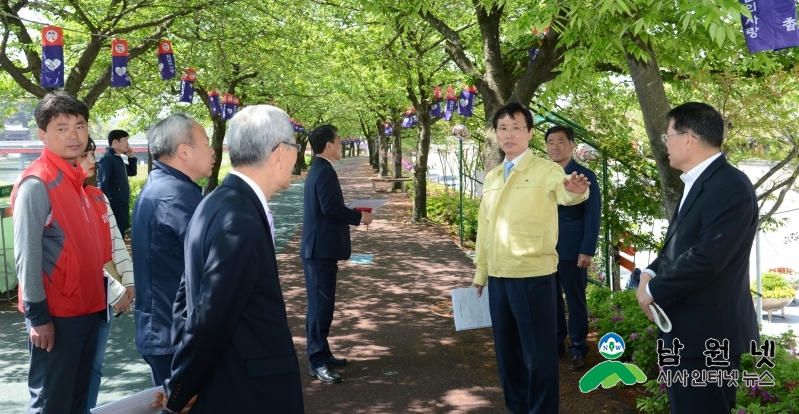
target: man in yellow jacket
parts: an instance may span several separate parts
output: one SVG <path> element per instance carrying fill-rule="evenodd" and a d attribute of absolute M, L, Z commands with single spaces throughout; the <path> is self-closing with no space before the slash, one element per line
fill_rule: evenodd
<path fill-rule="evenodd" d="M 588 198 L 589 181 L 582 175 L 566 175 L 558 164 L 533 155 L 527 148 L 533 133 L 533 118 L 531 112 L 519 103 L 512 102 L 498 110 L 493 119 L 499 145 L 506 155 L 505 162 L 487 173 L 478 218 L 478 229 L 474 261 L 477 268 L 473 283 L 479 296 L 488 284 L 489 305 L 499 371 L 507 408 L 513 413 L 559 413 L 558 358 L 556 343 L 556 313 L 555 274 L 557 270 L 558 206 L 579 204 Z"/>

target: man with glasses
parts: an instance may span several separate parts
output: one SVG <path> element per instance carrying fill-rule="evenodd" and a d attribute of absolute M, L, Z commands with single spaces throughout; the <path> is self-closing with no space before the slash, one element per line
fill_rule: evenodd
<path fill-rule="evenodd" d="M 272 195 L 290 187 L 290 175 L 297 158 L 290 118 L 282 109 L 266 105 L 252 105 L 233 116 L 226 136 L 232 170 L 223 183 L 199 204 L 186 232 L 186 265 L 184 279 L 185 295 L 175 303 L 176 314 L 184 322 L 173 361 L 171 376 L 164 384 L 164 393 L 156 393 L 159 403 L 174 412 L 209 413 L 261 413 L 290 414 L 303 413 L 302 388 L 298 361 L 287 319 L 285 304 L 280 285 L 271 219 L 267 203 Z"/>
<path fill-rule="evenodd" d="M 750 344 L 759 342 L 758 317 L 755 313 L 749 288 L 749 258 L 758 223 L 758 207 L 755 192 L 750 180 L 744 173 L 729 164 L 721 151 L 725 130 L 725 120 L 713 107 L 703 103 L 689 102 L 674 108 L 667 115 L 669 121 L 667 133 L 662 136 L 667 148 L 671 167 L 683 172 L 681 178 L 685 184 L 681 201 L 670 222 L 664 243 L 658 256 L 642 273 L 637 291 L 639 305 L 652 321 L 650 305 L 659 304 L 672 323 L 672 330 L 659 335 L 665 348 L 681 347 L 679 365 L 663 367 L 667 375 L 676 370 L 691 372 L 710 369 L 724 371 L 731 375 L 740 368 L 741 355 L 750 352 Z M 685 386 L 676 380 L 667 389 L 671 412 L 729 413 L 735 405 L 737 387 L 727 384 L 716 386 Z"/>
<path fill-rule="evenodd" d="M 147 135 L 149 150 L 153 158 L 153 168 L 143 189 L 136 200 L 132 216 L 131 241 L 134 260 L 134 277 L 137 302 L 134 316 L 136 328 L 135 340 L 138 351 L 150 366 L 153 385 L 159 387 L 170 374 L 172 359 L 175 349 L 170 333 L 173 323 L 172 309 L 184 270 L 184 240 L 189 222 L 202 197 L 201 188 L 194 182 L 211 174 L 214 163 L 214 153 L 205 130 L 200 124 L 185 114 L 176 113 L 158 122 L 150 128 Z"/>
<path fill-rule="evenodd" d="M 304 197 L 303 227 L 300 250 L 300 256 L 303 262 L 308 302 L 306 323 L 307 337 L 307 350 L 311 375 L 326 383 L 341 383 L 341 376 L 331 369 L 347 364 L 346 358 L 335 358 L 330 349 L 328 337 L 334 313 L 336 282 L 338 267 L 337 260 L 347 260 L 351 254 L 350 225 L 370 224 L 373 218 L 369 212 L 359 212 L 346 208 L 338 177 L 331 163 L 341 159 L 341 144 L 337 128 L 331 125 L 323 125 L 314 129 L 309 136 L 309 141 L 316 156 L 305 182 Z"/>
<path fill-rule="evenodd" d="M 557 269 L 558 205 L 573 205 L 585 201 L 589 195 L 589 182 L 583 175 L 566 175 L 560 165 L 533 155 L 527 148 L 533 133 L 533 116 L 527 108 L 515 101 L 499 109 L 493 119 L 499 145 L 506 155 L 505 162 L 486 174 L 478 218 L 478 227 L 474 262 L 477 268 L 473 281 L 478 297 L 482 294 L 484 286 L 488 284 L 489 304 L 498 367 L 507 409 L 513 413 L 559 413 L 559 385 L 556 337 L 556 290 L 555 273 Z"/>

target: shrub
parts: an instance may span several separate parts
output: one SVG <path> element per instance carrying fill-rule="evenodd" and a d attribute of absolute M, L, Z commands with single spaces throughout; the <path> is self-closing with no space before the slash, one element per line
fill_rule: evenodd
<path fill-rule="evenodd" d="M 737 392 L 736 413 L 745 414 L 794 414 L 799 413 L 799 381 L 796 374 L 799 370 L 799 357 L 796 338 L 792 330 L 778 336 L 761 336 L 761 344 L 768 340 L 773 340 L 775 344 L 775 357 L 770 359 L 774 364 L 773 369 L 764 364 L 760 369 L 756 369 L 757 357 L 742 355 L 741 372 L 756 373 L 760 375 L 767 371 L 774 377 L 774 386 L 757 386 L 749 387 L 741 381 Z"/>
<path fill-rule="evenodd" d="M 446 225 L 450 234 L 459 235 L 460 218 L 460 207 L 459 194 L 448 194 L 440 188 L 441 186 L 428 183 L 427 210 L 427 215 L 429 219 L 435 222 Z M 465 246 L 474 247 L 477 231 L 477 220 L 479 209 L 479 200 L 469 198 L 465 197 L 463 203 L 463 210 L 464 222 L 463 229 Z"/>
<path fill-rule="evenodd" d="M 763 298 L 791 298 L 795 296 L 795 291 L 791 285 L 780 273 L 774 272 L 767 272 L 762 275 L 762 289 L 761 293 Z M 751 284 L 751 289 L 756 292 L 756 284 Z"/>

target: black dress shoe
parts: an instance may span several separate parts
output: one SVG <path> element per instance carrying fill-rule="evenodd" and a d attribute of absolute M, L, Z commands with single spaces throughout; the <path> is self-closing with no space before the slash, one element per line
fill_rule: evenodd
<path fill-rule="evenodd" d="M 317 368 L 310 367 L 310 375 L 315 377 L 321 381 L 327 383 L 338 383 L 342 381 L 341 376 L 331 370 L 330 365 Z"/>
<path fill-rule="evenodd" d="M 569 369 L 573 371 L 581 370 L 585 365 L 584 357 L 580 355 L 574 355 L 571 360 L 569 365 Z"/>
<path fill-rule="evenodd" d="M 330 366 L 335 367 L 347 365 L 347 359 L 345 358 L 336 358 L 333 356 L 331 356 L 329 364 Z"/>

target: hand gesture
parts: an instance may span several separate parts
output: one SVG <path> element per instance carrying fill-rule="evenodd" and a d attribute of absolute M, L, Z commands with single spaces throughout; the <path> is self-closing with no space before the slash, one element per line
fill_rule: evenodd
<path fill-rule="evenodd" d="M 129 146 L 128 146 L 126 151 L 125 153 L 128 158 L 131 158 L 135 156 L 133 149 Z"/>
<path fill-rule="evenodd" d="M 165 407 L 168 401 L 165 393 L 161 392 L 155 392 L 156 401 L 150 404 L 152 408 L 156 408 L 163 407 L 163 409 L 171 413 L 175 412 Z M 192 407 L 196 401 L 198 395 L 196 395 L 191 398 L 183 409 L 178 414 L 184 414 L 188 412 Z"/>
<path fill-rule="evenodd" d="M 52 351 L 54 344 L 54 324 L 51 322 L 47 324 L 34 327 L 31 327 L 30 334 L 29 334 L 31 342 L 33 346 L 44 349 L 48 352 Z"/>
<path fill-rule="evenodd" d="M 592 256 L 585 255 L 583 254 L 579 254 L 577 263 L 577 267 L 580 268 L 588 268 L 591 264 L 592 260 Z"/>
<path fill-rule="evenodd" d="M 126 293 L 122 295 L 118 301 L 113 306 L 115 312 L 129 312 L 130 310 L 130 306 L 131 302 L 129 296 L 126 291 Z"/>
<path fill-rule="evenodd" d="M 484 287 L 483 285 L 479 285 L 474 283 L 470 286 L 477 288 L 477 296 L 480 297 L 482 293 L 482 291 Z"/>
<path fill-rule="evenodd" d="M 126 286 L 126 295 L 127 295 L 130 302 L 132 304 L 135 298 L 135 290 L 134 286 Z"/>
<path fill-rule="evenodd" d="M 572 193 L 579 194 L 583 194 L 588 188 L 591 182 L 582 174 L 578 175 L 574 171 L 569 178 L 564 178 L 563 182 L 566 190 Z"/>

